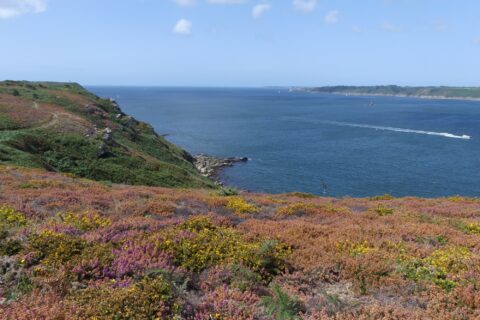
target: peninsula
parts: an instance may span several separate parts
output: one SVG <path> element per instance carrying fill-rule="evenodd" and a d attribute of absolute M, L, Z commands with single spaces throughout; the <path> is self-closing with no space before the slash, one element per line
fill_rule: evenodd
<path fill-rule="evenodd" d="M 353 95 L 380 96 L 414 97 L 417 98 L 442 99 L 455 99 L 476 100 L 480 100 L 480 87 L 455 87 L 439 86 L 415 87 L 391 85 L 387 85 L 385 86 L 336 86 L 314 87 L 294 87 L 290 89 L 293 91 L 300 91 L 316 93 L 325 93 L 332 94 Z"/>

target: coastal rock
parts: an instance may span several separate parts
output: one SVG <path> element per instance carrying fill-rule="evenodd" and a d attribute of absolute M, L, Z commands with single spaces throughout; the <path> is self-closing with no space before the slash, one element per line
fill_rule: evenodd
<path fill-rule="evenodd" d="M 237 163 L 249 161 L 247 157 L 235 157 L 219 158 L 211 156 L 204 154 L 200 154 L 195 156 L 193 162 L 195 166 L 203 176 L 210 177 L 210 178 L 215 177 L 220 169 L 224 167 L 228 167 L 232 166 Z"/>
<path fill-rule="evenodd" d="M 97 158 L 105 158 L 110 156 L 114 154 L 110 151 L 109 145 L 113 142 L 112 137 L 112 130 L 108 127 L 103 130 L 102 135 L 102 143 L 101 143 L 97 152 Z"/>

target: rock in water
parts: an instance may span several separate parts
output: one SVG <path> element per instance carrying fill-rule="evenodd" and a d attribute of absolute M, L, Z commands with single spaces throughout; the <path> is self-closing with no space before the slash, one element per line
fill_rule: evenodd
<path fill-rule="evenodd" d="M 245 157 L 235 157 L 219 158 L 211 156 L 204 154 L 201 154 L 194 156 L 194 164 L 201 174 L 207 177 L 215 178 L 220 168 L 232 166 L 236 163 L 243 162 L 247 162 L 249 158 Z"/>

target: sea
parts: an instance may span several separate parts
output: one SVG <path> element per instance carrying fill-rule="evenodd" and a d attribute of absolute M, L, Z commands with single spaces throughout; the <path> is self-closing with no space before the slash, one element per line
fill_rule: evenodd
<path fill-rule="evenodd" d="M 193 154 L 203 153 L 219 157 L 248 157 L 250 161 L 222 170 L 219 177 L 223 183 L 245 190 L 270 193 L 303 192 L 336 197 L 365 197 L 387 194 L 396 196 L 440 197 L 457 195 L 480 197 L 480 101 L 448 100 L 377 96 L 352 96 L 303 92 L 293 92 L 287 88 L 203 88 L 94 86 L 87 88 L 100 96 L 116 98 L 124 112 L 151 124 L 159 134 Z"/>

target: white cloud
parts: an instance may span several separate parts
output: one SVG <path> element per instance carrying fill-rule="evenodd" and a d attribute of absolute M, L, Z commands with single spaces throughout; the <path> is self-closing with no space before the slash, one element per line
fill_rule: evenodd
<path fill-rule="evenodd" d="M 180 6 L 192 6 L 196 4 L 196 0 L 174 0 L 175 3 Z"/>
<path fill-rule="evenodd" d="M 306 13 L 311 12 L 316 8 L 317 0 L 293 0 L 293 5 L 295 10 L 299 11 L 306 12 Z"/>
<path fill-rule="evenodd" d="M 270 10 L 272 6 L 268 3 L 262 3 L 254 6 L 252 10 L 252 17 L 256 19 L 260 18 L 265 12 Z"/>
<path fill-rule="evenodd" d="M 352 32 L 357 33 L 363 32 L 362 31 L 362 29 L 358 26 L 353 26 L 352 28 Z"/>
<path fill-rule="evenodd" d="M 385 22 L 382 26 L 382 30 L 383 30 L 387 32 L 399 32 L 403 31 L 403 28 L 400 27 L 393 24 L 389 22 Z"/>
<path fill-rule="evenodd" d="M 246 2 L 246 0 L 207 0 L 208 3 L 213 4 L 241 4 Z"/>
<path fill-rule="evenodd" d="M 0 0 L 0 19 L 5 19 L 14 17 L 25 14 L 32 13 L 39 13 L 44 12 L 47 8 L 47 4 L 46 0 Z"/>
<path fill-rule="evenodd" d="M 326 24 L 334 24 L 338 22 L 339 18 L 339 14 L 340 14 L 338 10 L 333 10 L 329 12 L 328 13 L 325 17 L 324 20 Z"/>
<path fill-rule="evenodd" d="M 180 35 L 187 36 L 191 35 L 192 31 L 192 23 L 188 20 L 184 19 L 180 19 L 175 25 L 173 29 L 173 33 Z"/>

